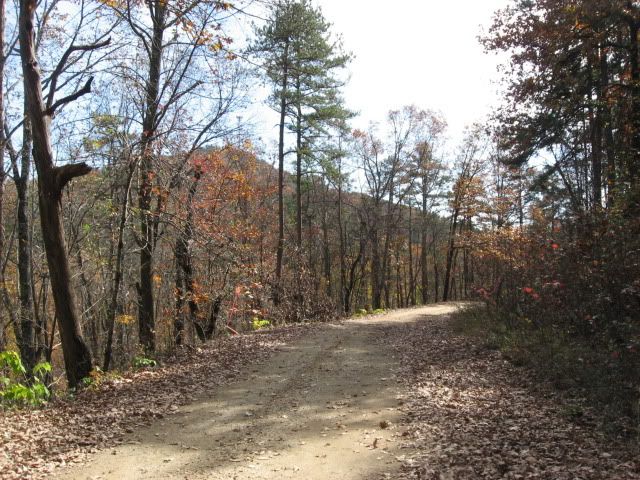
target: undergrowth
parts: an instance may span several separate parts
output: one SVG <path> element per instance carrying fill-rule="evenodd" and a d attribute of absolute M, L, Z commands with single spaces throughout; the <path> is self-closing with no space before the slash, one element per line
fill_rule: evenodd
<path fill-rule="evenodd" d="M 634 356 L 630 358 L 613 354 L 608 346 L 594 338 L 585 338 L 554 326 L 541 326 L 526 318 L 520 318 L 516 322 L 511 314 L 507 318 L 491 307 L 472 306 L 459 311 L 452 318 L 454 329 L 459 333 L 479 339 L 485 348 L 499 350 L 512 364 L 530 369 L 539 380 L 551 383 L 556 389 L 565 393 L 571 402 L 560 411 L 570 418 L 582 418 L 585 408 L 592 407 L 601 413 L 601 425 L 607 434 L 622 435 L 640 444 L 640 366 Z"/>
<path fill-rule="evenodd" d="M 47 385 L 47 377 L 51 372 L 51 365 L 45 362 L 39 363 L 29 372 L 26 369 L 17 353 L 13 351 L 4 351 L 0 353 L 0 407 L 37 407 L 46 403 L 50 396 L 50 391 Z"/>

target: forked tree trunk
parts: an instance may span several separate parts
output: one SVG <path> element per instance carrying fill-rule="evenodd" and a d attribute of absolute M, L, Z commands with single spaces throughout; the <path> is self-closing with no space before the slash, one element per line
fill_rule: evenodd
<path fill-rule="evenodd" d="M 67 378 L 70 387 L 76 387 L 82 379 L 88 375 L 92 368 L 92 360 L 90 352 L 82 337 L 80 318 L 76 306 L 76 300 L 71 284 L 71 277 L 66 249 L 62 218 L 61 198 L 63 189 L 68 182 L 74 178 L 89 173 L 92 169 L 84 163 L 54 167 L 50 133 L 51 110 L 46 108 L 43 99 L 40 70 L 36 59 L 34 17 L 37 5 L 37 0 L 20 0 L 19 39 L 27 112 L 32 124 L 33 140 L 33 157 L 38 175 L 38 188 L 41 226 L 63 351 Z"/>

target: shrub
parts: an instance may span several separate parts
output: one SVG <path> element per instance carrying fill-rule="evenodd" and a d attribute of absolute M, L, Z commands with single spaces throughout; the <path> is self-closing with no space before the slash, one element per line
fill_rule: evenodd
<path fill-rule="evenodd" d="M 136 356 L 133 360 L 133 366 L 135 369 L 152 368 L 156 367 L 157 365 L 157 361 L 153 359 L 148 358 L 141 356 Z"/>
<path fill-rule="evenodd" d="M 266 319 L 259 319 L 259 317 L 253 317 L 251 325 L 253 330 L 258 330 L 263 328 L 268 327 L 272 324 L 271 323 L 270 321 Z"/>
<path fill-rule="evenodd" d="M 518 319 L 505 315 L 500 307 L 471 307 L 460 311 L 452 316 L 453 327 L 460 333 L 479 338 L 486 348 L 500 350 L 513 365 L 526 367 L 540 379 L 549 382 L 559 390 L 564 390 L 570 395 L 586 399 L 587 403 L 598 408 L 606 421 L 605 428 L 617 433 L 636 434 L 640 431 L 640 401 L 637 388 L 637 373 L 639 365 L 636 357 L 629 355 L 613 354 L 595 339 L 582 337 L 557 325 L 541 324 L 523 316 Z M 579 416 L 572 410 L 565 413 L 572 418 Z"/>
<path fill-rule="evenodd" d="M 50 391 L 46 384 L 46 379 L 51 370 L 51 366 L 48 362 L 37 363 L 29 375 L 17 353 L 12 351 L 5 351 L 0 353 L 0 405 L 11 407 L 25 407 L 29 406 L 34 407 L 40 406 L 46 402 L 50 397 Z"/>

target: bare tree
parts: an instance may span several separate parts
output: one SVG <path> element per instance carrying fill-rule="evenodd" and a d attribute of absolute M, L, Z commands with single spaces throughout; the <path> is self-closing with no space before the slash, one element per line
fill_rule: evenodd
<path fill-rule="evenodd" d="M 42 77 L 36 54 L 35 14 L 37 7 L 37 0 L 21 0 L 19 18 L 19 41 L 24 81 L 24 91 L 27 113 L 31 124 L 33 139 L 33 157 L 38 175 L 38 184 L 40 219 L 60 335 L 62 342 L 66 373 L 70 387 L 76 387 L 82 379 L 88 375 L 92 368 L 92 356 L 82 336 L 80 318 L 72 285 L 63 227 L 61 202 L 63 188 L 73 179 L 87 174 L 92 170 L 86 163 L 70 164 L 55 167 L 51 141 L 50 122 L 56 110 L 91 92 L 92 77 L 86 81 L 83 87 L 71 94 L 54 102 L 55 88 L 50 89 L 47 99 L 43 96 Z M 61 72 L 72 53 L 77 50 L 90 51 L 106 45 L 110 42 L 106 40 L 92 45 L 71 45 L 62 56 L 57 71 Z M 57 79 L 54 71 L 51 81 L 54 85 Z"/>

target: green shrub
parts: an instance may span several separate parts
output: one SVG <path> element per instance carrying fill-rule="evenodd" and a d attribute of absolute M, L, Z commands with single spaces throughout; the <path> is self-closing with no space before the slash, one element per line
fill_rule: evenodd
<path fill-rule="evenodd" d="M 367 315 L 370 313 L 365 309 L 359 309 L 355 311 L 355 312 L 352 316 L 352 318 L 359 318 Z"/>
<path fill-rule="evenodd" d="M 133 366 L 135 369 L 152 368 L 156 367 L 157 365 L 157 361 L 153 359 L 148 358 L 141 356 L 136 356 L 133 360 Z"/>
<path fill-rule="evenodd" d="M 50 397 L 50 391 L 46 384 L 46 378 L 51 371 L 51 365 L 45 362 L 39 363 L 33 368 L 30 377 L 18 354 L 12 351 L 5 351 L 0 353 L 0 404 L 9 407 L 36 407 L 45 403 Z"/>
<path fill-rule="evenodd" d="M 266 319 L 259 319 L 258 317 L 254 317 L 251 324 L 253 329 L 254 330 L 258 330 L 263 328 L 268 327 L 272 324 L 271 323 L 270 321 Z"/>

